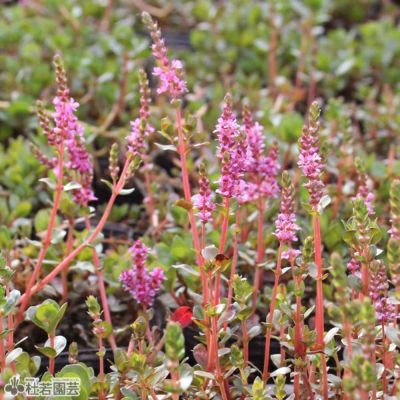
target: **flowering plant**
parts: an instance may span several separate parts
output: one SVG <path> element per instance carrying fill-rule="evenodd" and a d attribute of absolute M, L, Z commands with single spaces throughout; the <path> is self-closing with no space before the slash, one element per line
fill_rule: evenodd
<path fill-rule="evenodd" d="M 2 389 L 10 388 L 16 380 L 39 376 L 41 382 L 67 377 L 80 378 L 79 398 L 156 399 L 318 399 L 341 398 L 345 399 L 394 398 L 399 395 L 399 261 L 400 181 L 394 178 L 382 199 L 390 205 L 374 210 L 380 199 L 374 192 L 374 181 L 361 161 L 352 157 L 346 123 L 339 138 L 333 110 L 339 104 L 328 104 L 326 120 L 321 120 L 321 103 L 311 100 L 297 150 L 282 154 L 281 143 L 269 139 L 249 104 L 241 104 L 237 94 L 227 93 L 221 101 L 222 110 L 216 121 L 211 143 L 198 143 L 188 103 L 191 99 L 182 61 L 170 58 L 158 24 L 145 12 L 142 17 L 153 42 L 151 48 L 156 64 L 152 71 L 158 87 L 152 92 L 144 69 L 139 71 L 140 107 L 122 146 L 110 146 L 106 185 L 112 193 L 101 212 L 93 207 L 95 202 L 93 160 L 87 148 L 85 128 L 77 116 L 79 104 L 71 96 L 61 56 L 54 57 L 57 86 L 52 113 L 39 103 L 37 115 L 48 145 L 35 148 L 35 154 L 48 173 L 42 181 L 53 196 L 44 224 L 37 218 L 34 232 L 1 230 L 4 246 L 0 263 L 0 353 Z M 102 235 L 118 197 L 134 192 L 126 186 L 134 180 L 143 184 L 147 228 L 140 239 L 115 242 Z M 95 338 L 96 364 L 93 368 L 80 361 L 76 342 L 69 343 L 68 364 L 61 368 L 57 364 L 67 345 L 62 322 L 71 306 L 82 319 L 82 295 L 88 313 L 90 329 L 80 334 Z M 152 147 L 174 153 L 172 174 L 175 188 L 168 193 L 174 203 L 163 197 L 164 180 L 156 178 L 151 152 Z M 35 348 L 41 357 L 32 354 L 16 339 L 25 324 L 36 327 L 46 342 Z M 153 94 L 168 99 L 155 111 Z M 354 174 L 356 185 L 345 185 L 346 173 Z M 335 165 L 327 156 L 330 151 L 341 157 Z M 339 230 L 339 241 L 331 241 L 330 230 Z M 393 178 L 390 161 L 384 175 Z M 273 84 L 268 94 L 276 99 L 276 88 Z M 339 213 L 344 216 L 342 224 L 335 224 Z M 40 370 L 43 355 L 46 361 L 45 370 Z"/>

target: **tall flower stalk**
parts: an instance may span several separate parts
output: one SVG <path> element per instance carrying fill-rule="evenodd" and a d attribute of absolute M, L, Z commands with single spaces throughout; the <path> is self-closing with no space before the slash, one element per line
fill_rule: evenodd
<path fill-rule="evenodd" d="M 225 250 L 230 216 L 231 199 L 236 196 L 239 185 L 243 172 L 243 164 L 245 161 L 245 142 L 241 141 L 240 128 L 232 108 L 232 98 L 229 92 L 224 98 L 223 111 L 218 121 L 215 131 L 218 141 L 217 156 L 221 163 L 221 175 L 219 181 L 219 187 L 217 191 L 223 198 L 223 220 L 221 230 L 221 236 L 219 246 L 219 252 L 223 254 Z M 215 303 L 218 304 L 220 296 L 220 283 L 221 279 L 220 272 L 217 272 L 215 280 Z"/>
<path fill-rule="evenodd" d="M 282 272 L 282 257 L 284 249 L 290 246 L 292 242 L 297 241 L 296 232 L 299 228 L 296 223 L 296 218 L 294 210 L 294 198 L 295 194 L 293 185 L 288 174 L 284 173 L 282 177 L 282 189 L 280 211 L 275 222 L 276 228 L 275 235 L 279 241 L 279 246 L 277 258 L 277 266 L 274 272 L 275 274 L 274 284 L 272 292 L 265 341 L 265 352 L 264 357 L 263 380 L 268 380 L 269 374 L 270 344 L 273 325 L 273 320 L 275 309 L 276 299 L 278 292 L 279 283 Z"/>
<path fill-rule="evenodd" d="M 263 263 L 265 251 L 264 244 L 264 215 L 266 202 L 269 198 L 278 196 L 279 190 L 276 177 L 280 168 L 278 160 L 278 149 L 275 143 L 266 151 L 263 134 L 263 128 L 259 123 L 254 121 L 248 108 L 244 106 L 243 115 L 243 130 L 246 138 L 247 146 L 247 155 L 245 165 L 246 178 L 241 180 L 240 191 L 238 198 L 240 203 L 254 202 L 257 206 L 258 217 L 257 222 L 257 249 L 256 268 L 254 276 L 254 289 L 252 299 L 253 312 L 255 312 L 259 290 L 263 277 L 263 269 L 259 266 Z"/>
<path fill-rule="evenodd" d="M 51 242 L 51 237 L 55 226 L 58 209 L 60 204 L 63 187 L 65 142 L 70 133 L 70 124 L 75 122 L 73 112 L 76 107 L 74 100 L 69 97 L 66 74 L 60 57 L 56 56 L 54 59 L 54 63 L 56 71 L 56 78 L 58 87 L 57 92 L 57 96 L 54 101 L 56 108 L 56 112 L 54 116 L 54 128 L 51 130 L 47 124 L 44 126 L 47 136 L 49 144 L 53 146 L 57 156 L 56 172 L 57 178 L 56 186 L 53 199 L 53 204 L 49 219 L 48 227 L 45 235 L 39 255 L 32 274 L 25 291 L 25 296 L 21 301 L 21 305 L 17 317 L 17 323 L 21 321 L 25 310 L 27 308 L 33 287 L 39 276 L 41 268 Z"/>
<path fill-rule="evenodd" d="M 149 121 L 150 115 L 150 92 L 149 83 L 145 70 L 140 69 L 138 74 L 139 78 L 140 92 L 140 105 L 139 116 L 131 122 L 131 132 L 127 137 L 128 151 L 142 160 L 143 165 L 141 169 L 143 172 L 145 182 L 146 194 L 144 201 L 148 212 L 150 223 L 154 225 L 154 197 L 152 189 L 150 171 L 150 165 L 146 151 L 148 147 L 146 141 L 148 138 L 155 130 Z"/>
<path fill-rule="evenodd" d="M 185 201 L 189 204 L 191 203 L 191 191 L 187 161 L 187 156 L 188 144 L 184 133 L 182 120 L 181 103 L 180 99 L 187 91 L 186 83 L 182 77 L 183 71 L 183 66 L 180 60 L 169 60 L 165 43 L 160 30 L 149 14 L 145 12 L 142 15 L 142 19 L 149 31 L 153 42 L 152 47 L 153 55 L 157 62 L 157 66 L 154 68 L 153 73 L 158 79 L 159 84 L 157 91 L 158 94 L 167 94 L 170 98 L 175 108 L 178 139 L 178 143 L 177 150 L 180 158 L 182 174 L 182 183 Z M 202 275 L 204 273 L 202 265 L 201 248 L 198 232 L 196 228 L 196 222 L 193 210 L 189 207 L 188 212 L 194 247 L 196 252 L 196 258 Z"/>
<path fill-rule="evenodd" d="M 307 180 L 305 184 L 310 196 L 309 202 L 311 207 L 313 231 L 314 233 L 314 251 L 315 263 L 317 267 L 316 288 L 316 313 L 315 324 L 317 337 L 316 342 L 321 356 L 322 384 L 322 391 L 324 399 L 328 399 L 328 384 L 324 337 L 324 318 L 323 279 L 323 271 L 322 248 L 321 234 L 319 214 L 319 210 L 320 202 L 323 196 L 324 184 L 321 177 L 323 172 L 324 166 L 321 155 L 319 153 L 319 138 L 318 134 L 319 128 L 320 107 L 317 102 L 313 102 L 310 107 L 308 119 L 308 124 L 304 126 L 302 135 L 299 141 L 300 152 L 298 164 Z"/>

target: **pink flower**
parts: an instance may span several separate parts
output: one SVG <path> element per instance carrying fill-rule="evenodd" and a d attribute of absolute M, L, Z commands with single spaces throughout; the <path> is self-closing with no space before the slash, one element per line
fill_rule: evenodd
<path fill-rule="evenodd" d="M 147 257 L 150 250 L 147 246 L 146 246 L 139 240 L 138 240 L 128 249 L 131 254 L 135 265 L 140 268 L 144 268 Z"/>
<path fill-rule="evenodd" d="M 376 265 L 377 269 L 371 273 L 370 278 L 369 291 L 370 289 L 370 297 L 375 307 L 377 319 L 380 324 L 385 323 L 392 321 L 395 317 L 395 313 L 396 309 L 394 304 L 389 303 L 387 297 L 387 292 L 389 288 L 386 269 L 385 265 L 382 261 L 378 261 Z"/>
<path fill-rule="evenodd" d="M 158 94 L 166 93 L 173 99 L 177 99 L 187 92 L 186 82 L 182 78 L 182 74 L 183 66 L 181 61 L 176 59 L 169 61 L 167 54 L 167 50 L 164 39 L 162 37 L 161 32 L 156 22 L 154 22 L 148 13 L 143 13 L 142 16 L 143 21 L 149 30 L 153 42 L 152 49 L 153 55 L 156 59 L 159 65 L 153 69 L 153 74 L 159 78 L 159 86 L 157 90 Z"/>
<path fill-rule="evenodd" d="M 356 258 L 352 257 L 348 263 L 347 266 L 347 268 L 351 274 L 355 275 L 359 277 L 361 276 L 361 264 Z"/>
<path fill-rule="evenodd" d="M 235 196 L 239 203 L 240 204 L 244 204 L 256 200 L 259 194 L 258 191 L 258 187 L 259 186 L 254 183 L 247 180 L 241 179 L 236 186 L 236 192 Z"/>
<path fill-rule="evenodd" d="M 246 143 L 243 136 L 240 135 L 240 127 L 237 122 L 236 117 L 232 109 L 232 101 L 231 96 L 228 92 L 224 99 L 223 111 L 218 121 L 215 131 L 217 135 L 218 144 L 217 151 L 217 156 L 221 161 L 221 175 L 219 181 L 219 189 L 216 191 L 225 197 L 232 197 L 237 195 L 245 167 L 246 159 Z"/>
<path fill-rule="evenodd" d="M 281 255 L 281 258 L 283 259 L 290 260 L 293 256 L 293 260 L 294 259 L 301 254 L 301 251 L 297 249 L 288 249 L 290 250 L 283 251 Z"/>
<path fill-rule="evenodd" d="M 199 187 L 200 185 L 199 194 L 192 196 L 192 200 L 193 204 L 198 210 L 197 215 L 203 223 L 210 222 L 212 221 L 212 213 L 215 208 L 215 204 L 212 202 L 210 184 L 208 179 L 205 173 L 201 172 L 200 174 Z"/>
<path fill-rule="evenodd" d="M 152 126 L 148 124 L 140 118 L 136 118 L 135 120 L 130 122 L 131 128 L 131 132 L 129 136 L 127 136 L 128 150 L 130 152 L 135 156 L 142 154 L 145 149 L 146 149 L 145 138 L 151 134 L 155 130 Z"/>
<path fill-rule="evenodd" d="M 143 70 L 139 70 L 140 94 L 140 106 L 139 117 L 130 122 L 131 126 L 131 133 L 127 136 L 128 150 L 130 152 L 135 156 L 141 155 L 144 151 L 146 149 L 145 138 L 154 132 L 154 127 L 148 122 L 150 115 L 149 107 L 150 101 L 150 91 L 148 81 L 146 74 Z"/>
<path fill-rule="evenodd" d="M 160 94 L 167 93 L 172 99 L 176 99 L 180 97 L 188 91 L 186 86 L 186 82 L 181 78 L 183 69 L 182 61 L 174 59 L 167 67 L 154 67 L 153 74 L 159 78 L 160 83 L 156 93 Z"/>
<path fill-rule="evenodd" d="M 55 112 L 53 116 L 54 122 L 54 126 L 51 137 L 48 141 L 59 144 L 64 142 L 68 159 L 66 165 L 72 179 L 76 180 L 81 186 L 81 188 L 72 190 L 73 195 L 76 202 L 84 206 L 96 199 L 92 190 L 93 168 L 91 158 L 85 146 L 85 140 L 83 128 L 75 114 L 80 104 L 69 96 L 69 91 L 65 89 L 58 92 L 58 96 L 54 98 L 53 103 L 55 107 Z"/>
<path fill-rule="evenodd" d="M 246 169 L 248 173 L 258 173 L 260 164 L 265 147 L 263 135 L 263 127 L 257 122 L 253 122 L 250 115 L 246 110 L 243 115 L 244 127 L 244 131 L 247 138 L 247 145 L 248 153 Z"/>
<path fill-rule="evenodd" d="M 396 306 L 393 304 L 389 303 L 387 297 L 383 297 L 374 303 L 375 307 L 376 315 L 377 319 L 380 324 L 386 324 L 393 321 L 394 319 L 398 317 L 396 314 Z"/>
<path fill-rule="evenodd" d="M 358 171 L 358 188 L 356 196 L 352 200 L 359 199 L 359 198 L 363 200 L 367 208 L 369 216 L 373 216 L 375 213 L 373 207 L 373 202 L 375 197 L 373 192 L 370 191 L 369 187 L 371 184 L 371 182 L 367 175 L 362 171 Z"/>
<path fill-rule="evenodd" d="M 152 305 L 155 297 L 161 286 L 163 281 L 165 278 L 163 270 L 160 268 L 156 268 L 149 272 L 145 267 L 145 263 L 149 250 L 140 240 L 137 240 L 129 250 L 131 252 L 133 259 L 133 266 L 131 269 L 123 271 L 119 278 L 125 290 L 129 292 L 139 304 L 141 304 L 147 307 Z"/>
<path fill-rule="evenodd" d="M 277 176 L 280 166 L 278 159 L 278 149 L 275 144 L 271 146 L 267 155 L 260 158 L 259 164 L 260 185 L 259 190 L 264 196 L 268 198 L 277 196 L 279 192 L 279 187 L 277 181 Z"/>
<path fill-rule="evenodd" d="M 263 127 L 257 122 L 253 122 L 249 110 L 245 108 L 243 114 L 243 120 L 244 124 L 243 131 L 246 139 L 247 151 L 245 162 L 245 170 L 247 177 L 246 181 L 240 189 L 240 202 L 246 202 L 255 201 L 261 196 L 268 198 L 277 196 L 279 192 L 277 180 L 277 175 L 280 168 L 278 157 L 278 150 L 276 145 L 271 146 L 267 154 L 265 154 L 265 147 L 263 135 Z"/>
<path fill-rule="evenodd" d="M 294 190 L 293 186 L 290 181 L 288 175 L 284 175 L 283 182 L 281 203 L 280 208 L 280 212 L 275 222 L 276 228 L 275 234 L 279 241 L 285 243 L 289 243 L 297 240 L 296 231 L 300 229 L 296 222 L 296 217 L 294 211 Z"/>
<path fill-rule="evenodd" d="M 313 102 L 310 108 L 308 125 L 304 127 L 302 135 L 299 141 L 300 149 L 300 153 L 298 161 L 298 165 L 302 170 L 304 176 L 308 178 L 308 182 L 304 185 L 307 189 L 310 195 L 310 203 L 316 211 L 323 194 L 324 184 L 322 181 L 321 177 L 324 167 L 319 151 L 319 136 L 318 138 L 320 108 L 317 102 Z"/>
<path fill-rule="evenodd" d="M 218 119 L 215 131 L 214 131 L 217 135 L 218 144 L 217 153 L 217 157 L 222 160 L 226 154 L 228 154 L 232 152 L 235 146 L 237 138 L 239 137 L 240 131 L 240 127 L 238 123 L 235 115 L 232 109 L 232 99 L 230 93 L 227 93 L 224 99 L 223 110 L 222 114 Z"/>

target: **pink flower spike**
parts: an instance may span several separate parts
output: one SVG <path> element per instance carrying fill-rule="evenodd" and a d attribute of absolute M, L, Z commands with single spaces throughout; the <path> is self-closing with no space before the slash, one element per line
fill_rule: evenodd
<path fill-rule="evenodd" d="M 131 294 L 138 303 L 147 307 L 152 305 L 157 292 L 160 290 L 162 283 L 165 278 L 164 271 L 160 268 L 156 268 L 149 272 L 145 267 L 145 263 L 149 250 L 140 240 L 137 240 L 129 250 L 133 258 L 133 267 L 130 269 L 122 272 L 119 279 L 121 281 L 123 288 Z"/>
<path fill-rule="evenodd" d="M 212 201 L 211 194 L 210 184 L 205 172 L 203 166 L 200 171 L 200 175 L 199 184 L 200 188 L 199 190 L 199 194 L 192 196 L 192 202 L 194 207 L 198 209 L 197 215 L 202 223 L 212 222 L 212 213 L 215 209 L 215 205 Z"/>
<path fill-rule="evenodd" d="M 139 70 L 140 96 L 140 106 L 139 117 L 130 122 L 131 126 L 131 133 L 126 138 L 128 146 L 128 151 L 132 153 L 135 156 L 141 156 L 144 152 L 146 148 L 145 139 L 155 131 L 154 127 L 148 122 L 150 115 L 149 107 L 150 101 L 150 94 L 149 83 L 146 74 L 143 70 Z"/>
<path fill-rule="evenodd" d="M 162 35 L 157 23 L 153 21 L 153 20 L 149 14 L 144 12 L 142 16 L 143 23 L 148 27 L 153 42 L 152 49 L 153 55 L 157 61 L 158 66 L 153 69 L 153 74 L 159 78 L 159 86 L 157 90 L 158 95 L 159 94 L 167 93 L 174 101 L 179 98 L 188 91 L 186 86 L 186 82 L 182 79 L 183 71 L 183 65 L 181 61 L 176 59 L 169 61 L 167 54 L 167 49 L 165 45 L 165 41 L 162 37 Z"/>
<path fill-rule="evenodd" d="M 303 174 L 309 181 L 304 185 L 307 189 L 310 195 L 310 203 L 316 211 L 323 194 L 324 184 L 322 181 L 321 177 L 324 167 L 319 151 L 319 136 L 318 138 L 320 107 L 317 102 L 313 102 L 310 108 L 309 117 L 309 124 L 303 128 L 303 132 L 299 141 L 300 153 L 298 161 L 298 165 L 302 170 Z"/>
<path fill-rule="evenodd" d="M 270 147 L 267 154 L 265 154 L 265 145 L 263 135 L 263 127 L 257 122 L 253 122 L 249 109 L 245 107 L 243 113 L 243 133 L 246 139 L 246 147 L 247 153 L 244 161 L 245 171 L 249 178 L 243 183 L 238 196 L 239 202 L 243 203 L 257 200 L 261 196 L 268 198 L 275 197 L 279 194 L 279 189 L 277 181 L 277 175 L 280 169 L 278 157 L 278 149 L 275 143 Z"/>
<path fill-rule="evenodd" d="M 283 243 L 288 243 L 292 242 L 297 241 L 296 231 L 300 229 L 296 222 L 296 218 L 294 210 L 294 198 L 295 194 L 294 189 L 289 176 L 287 173 L 284 173 L 282 179 L 282 195 L 280 208 L 280 212 L 275 222 L 276 228 L 275 234 L 279 241 Z"/>
<path fill-rule="evenodd" d="M 372 185 L 372 181 L 364 171 L 362 166 L 360 160 L 356 160 L 358 186 L 357 193 L 353 200 L 358 199 L 362 199 L 367 208 L 369 217 L 373 216 L 375 213 L 373 207 L 373 203 L 375 196 L 371 189 Z"/>
<path fill-rule="evenodd" d="M 57 57 L 55 58 L 56 74 L 58 87 L 57 94 L 53 101 L 55 111 L 53 115 L 54 127 L 48 136 L 49 144 L 56 145 L 64 144 L 67 151 L 67 155 L 68 159 L 66 165 L 70 175 L 70 179 L 78 182 L 82 186 L 78 189 L 74 189 L 72 193 L 76 202 L 81 205 L 86 206 L 91 201 L 96 199 L 92 190 L 93 172 L 93 165 L 89 154 L 85 146 L 84 130 L 75 114 L 77 112 L 79 105 L 69 94 L 65 72 L 61 60 Z"/>
<path fill-rule="evenodd" d="M 301 254 L 301 251 L 296 249 L 288 249 L 290 250 L 283 251 L 281 255 L 281 258 L 283 259 L 290 260 L 293 256 L 293 260 Z"/>
<path fill-rule="evenodd" d="M 219 181 L 219 189 L 216 191 L 223 196 L 229 198 L 238 195 L 238 189 L 245 169 L 246 159 L 246 142 L 244 136 L 240 134 L 240 127 L 237 122 L 236 117 L 232 109 L 232 98 L 228 92 L 224 99 L 223 111 L 218 121 L 215 131 L 217 135 L 218 144 L 217 151 L 217 156 L 221 161 L 221 175 Z"/>

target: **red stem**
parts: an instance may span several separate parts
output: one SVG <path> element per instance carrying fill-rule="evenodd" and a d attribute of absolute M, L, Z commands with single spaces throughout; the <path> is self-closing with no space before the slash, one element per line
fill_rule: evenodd
<path fill-rule="evenodd" d="M 4 339 L 2 338 L 0 338 L 0 357 L 1 367 L 2 371 L 4 371 L 6 367 L 6 361 L 5 352 Z M 0 333 L 2 333 L 4 329 L 3 322 L 3 317 L 4 316 L 0 315 Z"/>
<path fill-rule="evenodd" d="M 275 279 L 272 294 L 269 313 L 268 324 L 266 332 L 265 345 L 264 361 L 264 365 L 262 377 L 264 382 L 268 381 L 269 373 L 270 344 L 272 329 L 273 318 L 274 314 L 277 294 L 278 287 L 281 274 L 281 265 L 282 261 L 281 256 L 282 254 L 283 244 L 281 241 L 278 252 L 277 267 L 275 273 Z"/>
<path fill-rule="evenodd" d="M 238 255 L 238 237 L 239 231 L 238 233 L 239 225 L 239 218 L 240 214 L 239 211 L 239 207 L 236 211 L 235 216 L 235 223 L 234 242 L 232 262 L 231 266 L 230 277 L 228 287 L 227 310 L 228 312 L 230 309 L 232 304 L 233 292 L 233 283 L 236 270 Z M 227 321 L 224 326 L 225 330 L 227 326 Z"/>
<path fill-rule="evenodd" d="M 296 307 L 294 333 L 294 343 L 295 357 L 302 358 L 304 361 L 306 354 L 306 348 L 303 342 L 302 328 L 301 299 L 301 295 L 296 295 Z M 293 280 L 295 284 L 296 289 L 299 290 L 301 285 L 302 279 L 302 275 L 296 275 L 294 258 L 292 253 L 290 257 L 290 261 L 292 272 Z M 301 370 L 297 368 L 296 371 L 297 373 L 294 378 L 294 389 L 295 399 L 299 399 L 300 393 L 300 380 Z M 290 251 L 292 250 L 290 246 Z"/>
<path fill-rule="evenodd" d="M 224 201 L 224 209 L 225 213 L 221 232 L 221 237 L 219 249 L 219 252 L 223 254 L 225 250 L 225 246 L 227 237 L 227 233 L 229 225 L 230 198 L 225 196 Z M 219 304 L 220 298 L 221 277 L 221 273 L 218 271 L 216 275 L 215 284 L 215 305 Z"/>
<path fill-rule="evenodd" d="M 187 150 L 183 131 L 181 110 L 178 106 L 176 110 L 176 116 L 178 136 L 178 152 L 180 157 L 182 174 L 182 182 L 184 193 L 185 201 L 191 204 L 191 193 L 188 169 L 186 155 Z M 191 207 L 188 211 L 190 224 L 196 256 L 197 263 L 199 267 L 203 289 L 203 305 L 206 305 L 207 295 L 207 277 L 203 265 L 203 259 L 201 255 L 201 251 L 202 247 L 200 241 L 198 231 L 196 227 L 196 222 L 193 210 Z M 212 346 L 211 338 L 208 328 L 206 333 L 207 343 L 211 352 Z M 202 230 L 202 242 L 204 248 L 205 240 L 205 227 L 203 223 Z M 210 286 L 212 283 L 211 278 L 210 280 Z M 208 362 L 211 362 L 210 357 Z"/>
<path fill-rule="evenodd" d="M 212 371 L 212 370 L 214 366 L 213 350 L 214 342 L 212 336 L 212 329 L 210 329 L 210 318 L 206 317 L 207 325 L 207 330 L 209 337 L 209 341 L 207 341 L 208 347 L 207 369 L 208 371 Z M 211 305 L 213 302 L 213 294 L 212 289 L 213 285 L 211 273 L 208 273 L 206 282 L 205 292 L 208 292 L 208 298 Z"/>
<path fill-rule="evenodd" d="M 51 242 L 51 238 L 55 223 L 63 188 L 63 166 L 64 144 L 62 141 L 59 147 L 57 179 L 57 183 L 54 195 L 53 205 L 49 219 L 49 223 L 45 238 L 36 264 L 32 276 L 28 283 L 25 294 L 21 300 L 21 305 L 17 317 L 17 322 L 22 321 L 23 313 L 29 304 L 30 298 L 33 294 L 32 289 L 40 273 L 41 267 Z"/>
<path fill-rule="evenodd" d="M 275 93 L 275 85 L 277 70 L 276 61 L 276 57 L 277 43 L 278 37 L 277 30 L 275 22 L 275 7 L 273 2 L 271 2 L 271 6 L 269 24 L 271 32 L 270 37 L 268 57 L 269 84 L 270 89 L 273 97 Z"/>
<path fill-rule="evenodd" d="M 257 262 L 255 274 L 254 279 L 254 290 L 252 300 L 253 314 L 256 310 L 258 294 L 260 287 L 260 285 L 263 280 L 263 269 L 258 265 L 263 262 L 264 256 L 263 230 L 264 214 L 264 202 L 261 196 L 258 199 L 257 208 L 258 206 L 258 215 L 257 238 Z"/>
<path fill-rule="evenodd" d="M 386 372 L 387 366 L 386 339 L 385 330 L 385 326 L 382 322 L 382 361 L 384 368 L 382 375 L 382 390 L 384 395 L 387 394 L 387 377 Z"/>
<path fill-rule="evenodd" d="M 183 132 L 181 111 L 180 107 L 176 109 L 176 114 L 178 137 L 178 152 L 180 157 L 182 173 L 182 181 L 185 200 L 186 202 L 191 203 L 191 193 L 188 170 L 187 165 L 186 152 L 187 150 Z M 196 257 L 198 265 L 201 266 L 202 264 L 202 260 L 200 246 L 200 242 L 198 232 L 196 228 L 196 222 L 193 210 L 191 209 L 188 211 L 191 230 L 192 231 L 193 241 L 196 253 Z"/>
<path fill-rule="evenodd" d="M 112 328 L 112 322 L 111 315 L 108 303 L 103 275 L 103 271 L 100 266 L 99 258 L 97 252 L 95 248 L 93 248 L 93 264 L 94 264 L 98 280 L 99 291 L 105 320 Z M 117 350 L 116 349 L 116 342 L 113 333 L 112 333 L 107 337 L 113 351 Z M 85 218 L 86 229 L 90 230 L 90 223 L 88 217 Z"/>
<path fill-rule="evenodd" d="M 61 303 L 65 303 L 67 301 L 68 295 L 68 279 L 67 281 L 68 273 L 68 267 L 66 267 L 62 272 L 62 285 L 63 291 Z M 73 245 L 73 220 L 69 220 L 68 232 L 67 236 L 66 247 L 66 255 L 67 255 L 71 252 Z"/>
<path fill-rule="evenodd" d="M 241 323 L 243 339 L 243 345 L 244 363 L 244 367 L 245 369 L 248 365 L 249 355 L 249 338 L 247 329 L 247 325 L 245 320 L 242 320 Z"/>
<path fill-rule="evenodd" d="M 9 313 L 7 317 L 7 328 L 10 330 L 7 336 L 7 346 L 8 352 L 12 351 L 14 347 L 14 317 L 13 313 Z M 9 288 L 10 287 L 6 286 L 6 295 L 8 296 L 10 292 Z M 14 366 L 14 363 L 11 364 Z"/>
<path fill-rule="evenodd" d="M 130 159 L 127 159 L 118 182 L 115 186 L 103 215 L 98 224 L 90 236 L 73 251 L 45 277 L 42 280 L 32 287 L 30 295 L 34 294 L 41 290 L 44 286 L 53 280 L 64 268 L 68 267 L 69 263 L 85 248 L 95 240 L 103 228 L 108 218 L 116 198 L 124 186 L 128 169 L 130 163 Z M 21 318 L 30 300 L 26 292 L 25 294 L 21 296 L 21 304 L 19 314 Z M 16 322 L 19 323 L 20 319 Z"/>
<path fill-rule="evenodd" d="M 145 184 L 147 195 L 146 201 L 146 205 L 150 222 L 151 225 L 154 226 L 154 211 L 155 207 L 154 204 L 154 199 L 151 186 L 151 180 L 149 172 L 148 167 L 147 157 L 143 156 L 143 172 L 145 180 Z"/>
<path fill-rule="evenodd" d="M 224 213 L 225 211 L 221 232 L 221 236 L 219 250 L 220 253 L 224 253 L 227 236 L 227 234 L 229 223 L 229 216 L 230 202 L 230 198 L 225 196 L 224 201 Z"/>
<path fill-rule="evenodd" d="M 219 360 L 218 351 L 218 331 L 217 320 L 216 318 L 212 318 L 212 328 L 213 348 L 213 352 L 212 356 L 215 361 L 215 371 L 216 379 L 218 383 L 220 388 L 221 394 L 223 400 L 228 400 L 229 398 L 226 391 L 225 384 L 223 379 L 223 375 L 221 367 Z"/>
<path fill-rule="evenodd" d="M 103 345 L 103 340 L 101 336 L 98 336 L 99 357 L 99 380 L 101 385 L 103 385 L 104 381 L 104 358 L 103 354 L 104 350 Z M 99 393 L 99 398 L 100 400 L 104 400 L 106 398 L 105 397 L 103 389 L 102 387 Z"/>
<path fill-rule="evenodd" d="M 323 288 L 322 280 L 323 278 L 322 251 L 322 247 L 319 216 L 316 213 L 313 217 L 314 243 L 315 263 L 317 267 L 316 290 L 316 320 L 315 325 L 316 331 L 316 341 L 318 346 L 318 350 L 321 351 L 322 387 L 324 400 L 328 400 L 328 385 L 326 361 L 325 353 L 324 332 Z"/>
<path fill-rule="evenodd" d="M 286 359 L 286 354 L 284 346 L 281 346 L 280 349 L 280 357 L 281 355 L 280 362 L 280 367 L 283 367 Z M 282 344 L 285 340 L 286 327 L 284 323 L 282 323 L 280 329 L 280 341 Z M 284 289 L 282 285 L 280 289 L 281 295 L 285 294 L 284 293 Z"/>
<path fill-rule="evenodd" d="M 55 359 L 54 357 L 50 357 L 49 360 L 49 371 L 51 375 L 54 375 L 55 363 Z M 54 349 L 55 345 L 54 339 L 55 337 L 54 333 L 51 333 L 50 335 L 49 333 L 50 347 Z"/>

